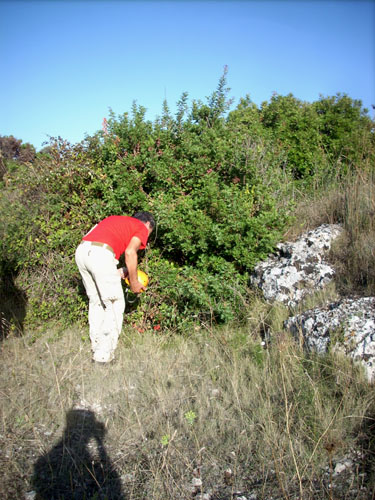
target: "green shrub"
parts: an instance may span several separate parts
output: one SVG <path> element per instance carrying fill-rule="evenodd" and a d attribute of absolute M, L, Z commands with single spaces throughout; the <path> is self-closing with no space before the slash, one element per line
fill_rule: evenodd
<path fill-rule="evenodd" d="M 134 103 L 130 114 L 116 115 L 111 111 L 103 129 L 79 144 L 71 145 L 60 138 L 50 140 L 50 145 L 37 155 L 32 164 L 19 164 L 6 172 L 0 198 L 3 225 L 0 231 L 0 262 L 2 275 L 17 276 L 20 288 L 28 294 L 27 321 L 34 322 L 51 318 L 74 321 L 85 316 L 85 299 L 79 274 L 74 263 L 74 251 L 83 234 L 104 217 L 114 214 L 131 214 L 137 210 L 149 210 L 155 214 L 158 224 L 157 234 L 152 236 L 152 251 L 147 254 L 146 264 L 151 278 L 151 286 L 129 318 L 151 326 L 155 323 L 178 328 L 196 321 L 223 322 L 243 316 L 243 309 L 249 298 L 248 279 L 254 265 L 272 251 L 290 223 L 295 189 L 303 190 L 312 185 L 316 177 L 324 178 L 323 168 L 333 168 L 329 162 L 334 156 L 344 163 L 346 157 L 337 151 L 337 141 L 354 141 L 353 124 L 359 127 L 364 140 L 361 161 L 367 163 L 373 154 L 372 122 L 350 98 L 321 101 L 319 106 L 300 102 L 292 96 L 275 96 L 259 109 L 247 98 L 241 100 L 237 108 L 226 115 L 230 104 L 227 100 L 226 69 L 216 89 L 205 103 L 194 101 L 189 110 L 186 93 L 179 99 L 177 117 L 172 117 L 165 101 L 162 116 L 153 123 L 145 120 L 145 108 Z M 344 128 L 336 110 L 343 106 L 348 112 Z M 327 121 L 334 130 L 330 136 L 326 125 Z M 352 168 L 352 154 L 347 168 Z"/>

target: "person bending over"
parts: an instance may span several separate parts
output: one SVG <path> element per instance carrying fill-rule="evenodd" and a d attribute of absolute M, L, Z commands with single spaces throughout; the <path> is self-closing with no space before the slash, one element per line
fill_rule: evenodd
<path fill-rule="evenodd" d="M 89 301 L 89 311 L 88 316 L 91 345 L 94 361 L 104 363 L 112 361 L 122 327 L 125 304 L 123 289 L 121 283 L 121 278 L 125 278 L 124 270 L 117 267 L 121 254 L 125 255 L 126 272 L 132 292 L 138 294 L 145 289 L 137 279 L 138 251 L 145 248 L 149 237 L 155 226 L 155 220 L 150 212 L 138 212 L 131 216 L 109 216 L 100 222 L 85 235 L 76 250 L 75 258 Z"/>

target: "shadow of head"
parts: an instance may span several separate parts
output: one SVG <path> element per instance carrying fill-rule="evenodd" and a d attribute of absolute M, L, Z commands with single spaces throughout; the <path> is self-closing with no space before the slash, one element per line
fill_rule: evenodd
<path fill-rule="evenodd" d="M 105 435 L 106 430 L 104 424 L 97 419 L 93 411 L 84 409 L 71 409 L 66 414 L 66 426 L 64 434 L 65 442 L 77 440 L 82 444 L 86 441 L 92 438 L 100 442 L 101 442 Z"/>
<path fill-rule="evenodd" d="M 95 414 L 91 410 L 79 409 L 70 409 L 66 415 L 66 425 L 62 438 L 52 449 L 41 456 L 35 464 L 32 483 L 38 499 L 59 500 L 90 498 L 106 498 L 110 500 L 124 500 L 119 477 L 105 449 L 103 441 L 106 432 L 105 425 L 97 419 Z"/>

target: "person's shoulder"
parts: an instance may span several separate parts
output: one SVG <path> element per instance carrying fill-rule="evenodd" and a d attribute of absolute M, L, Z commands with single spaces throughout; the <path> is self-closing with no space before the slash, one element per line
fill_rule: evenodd
<path fill-rule="evenodd" d="M 115 215 L 112 215 L 108 216 L 103 219 L 102 219 L 101 223 L 102 222 L 112 221 L 118 218 L 120 216 Z"/>
<path fill-rule="evenodd" d="M 102 220 L 117 222 L 121 222 L 124 223 L 129 222 L 130 219 L 134 219 L 132 217 L 123 215 L 111 215 Z"/>
<path fill-rule="evenodd" d="M 103 219 L 100 224 L 104 226 L 125 227 L 141 227 L 137 225 L 139 221 L 138 221 L 132 217 L 123 215 L 110 215 Z"/>
<path fill-rule="evenodd" d="M 147 244 L 149 233 L 145 223 L 136 218 L 130 216 L 131 222 L 132 220 L 131 224 L 133 235 L 138 237 L 141 241 L 142 245 L 141 244 L 141 249 L 145 248 Z"/>
<path fill-rule="evenodd" d="M 144 223 L 140 220 L 136 218 L 130 216 L 126 218 L 129 219 L 129 223 L 130 222 L 136 227 L 142 228 L 146 228 Z"/>

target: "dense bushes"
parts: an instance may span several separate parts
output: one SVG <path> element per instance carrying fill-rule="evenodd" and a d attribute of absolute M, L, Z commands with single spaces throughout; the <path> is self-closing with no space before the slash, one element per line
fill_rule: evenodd
<path fill-rule="evenodd" d="M 225 71 L 216 90 L 205 104 L 195 100 L 189 108 L 186 93 L 182 95 L 176 116 L 172 117 L 165 102 L 162 116 L 153 123 L 145 120 L 145 108 L 134 104 L 131 113 L 117 116 L 112 112 L 103 123 L 103 130 L 79 144 L 71 145 L 60 139 L 52 139 L 49 147 L 42 151 L 32 163 L 23 163 L 5 175 L 0 200 L 2 219 L 0 258 L 2 275 L 19 273 L 20 286 L 28 293 L 28 321 L 54 317 L 71 321 L 80 318 L 85 306 L 78 273 L 74 264 L 74 251 L 82 235 L 103 217 L 113 214 L 129 214 L 141 209 L 153 211 L 159 226 L 141 266 L 151 275 L 151 284 L 138 309 L 126 318 L 131 321 L 142 321 L 144 326 L 159 325 L 177 327 L 199 321 L 226 321 L 244 314 L 248 296 L 248 276 L 257 261 L 265 257 L 282 237 L 290 219 L 292 199 L 289 195 L 295 187 L 308 185 L 314 177 L 344 164 L 346 169 L 372 161 L 374 153 L 374 124 L 362 109 L 360 102 L 340 95 L 311 104 L 302 102 L 292 96 L 274 96 L 259 108 L 248 98 L 242 99 L 236 109 L 228 113 Z"/>

